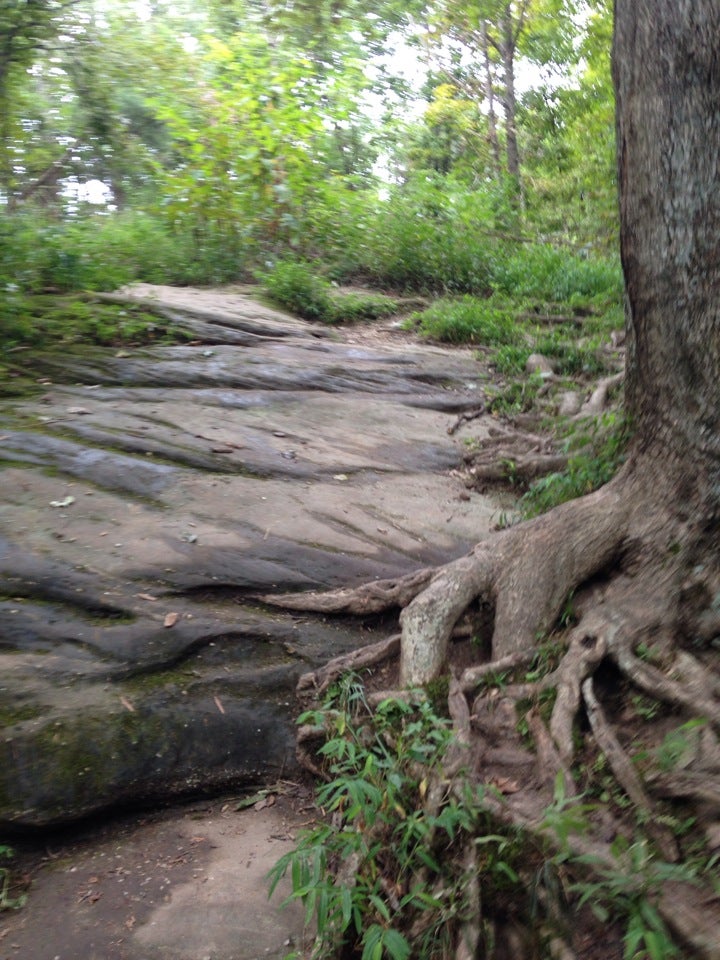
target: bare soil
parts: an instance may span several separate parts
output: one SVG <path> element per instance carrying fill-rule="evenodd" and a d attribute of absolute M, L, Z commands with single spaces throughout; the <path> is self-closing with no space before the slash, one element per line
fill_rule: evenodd
<path fill-rule="evenodd" d="M 289 890 L 282 884 L 270 902 L 266 873 L 291 846 L 299 830 L 314 814 L 307 789 L 287 782 L 257 801 L 261 809 L 237 809 L 242 796 L 234 795 L 160 811 L 135 813 L 107 822 L 90 822 L 75 830 L 48 836 L 41 841 L 16 842 L 13 894 L 28 893 L 24 908 L 0 914 L 0 959 L 5 960 L 260 960 L 283 957 L 302 942 L 302 912 L 297 904 L 280 907 Z"/>

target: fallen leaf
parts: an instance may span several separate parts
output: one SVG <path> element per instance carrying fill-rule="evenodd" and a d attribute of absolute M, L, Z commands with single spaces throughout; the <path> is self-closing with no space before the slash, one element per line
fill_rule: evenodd
<path fill-rule="evenodd" d="M 136 922 L 136 919 L 134 915 L 132 915 L 125 921 L 125 925 L 127 929 L 132 930 Z"/>
<path fill-rule="evenodd" d="M 57 500 L 51 501 L 49 505 L 56 508 L 64 508 L 69 506 L 75 503 L 75 497 L 71 496 L 67 496 L 62 500 Z"/>
<path fill-rule="evenodd" d="M 513 794 L 519 792 L 520 788 L 519 784 L 515 781 L 506 777 L 493 777 L 489 780 L 489 784 L 497 789 L 504 794 Z"/>
<path fill-rule="evenodd" d="M 124 697 L 125 696 L 120 696 L 120 701 L 123 706 L 130 712 L 135 712 L 135 709 L 131 702 Z"/>
<path fill-rule="evenodd" d="M 225 710 L 223 705 L 222 702 L 218 696 L 215 696 L 214 699 L 215 705 L 216 703 L 217 708 L 221 714 L 225 714 Z"/>
<path fill-rule="evenodd" d="M 145 593 L 140 593 L 135 596 L 141 599 L 149 601 L 157 601 L 158 597 Z M 102 536 L 107 534 L 101 534 Z"/>
<path fill-rule="evenodd" d="M 177 622 L 179 618 L 179 614 L 173 612 L 166 614 L 163 624 L 165 628 L 169 628 L 173 627 Z"/>
<path fill-rule="evenodd" d="M 346 481 L 349 479 L 347 475 L 342 473 L 340 474 L 333 475 L 333 479 L 340 481 Z"/>
<path fill-rule="evenodd" d="M 256 804 L 267 797 L 268 793 L 268 789 L 262 789 L 240 800 L 235 808 L 236 811 L 240 811 L 247 808 L 256 806 Z"/>
<path fill-rule="evenodd" d="M 82 415 L 88 415 L 92 412 L 88 409 L 81 406 L 75 406 L 67 408 L 67 413 L 71 414 Z"/>
<path fill-rule="evenodd" d="M 123 350 L 119 350 L 115 355 L 116 358 L 127 358 L 131 356 L 132 355 L 128 352 Z"/>

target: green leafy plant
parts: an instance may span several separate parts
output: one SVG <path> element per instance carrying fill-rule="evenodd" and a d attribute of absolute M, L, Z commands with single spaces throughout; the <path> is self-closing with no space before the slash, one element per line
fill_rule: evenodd
<path fill-rule="evenodd" d="M 696 873 L 691 865 L 666 863 L 658 858 L 645 838 L 631 842 L 619 836 L 610 848 L 614 863 L 602 863 L 590 855 L 575 857 L 575 864 L 591 866 L 594 879 L 577 881 L 570 885 L 570 891 L 578 897 L 578 908 L 587 904 L 601 922 L 619 920 L 625 924 L 624 947 L 624 960 L 634 960 L 647 957 L 651 960 L 669 960 L 681 954 L 656 906 L 664 885 L 668 882 L 696 882 Z"/>
<path fill-rule="evenodd" d="M 624 924 L 624 960 L 668 960 L 681 955 L 656 906 L 666 881 L 695 882 L 698 871 L 691 864 L 668 863 L 658 858 L 651 844 L 643 837 L 630 841 L 619 835 L 610 848 L 610 859 L 591 854 L 575 854 L 571 838 L 588 834 L 594 805 L 566 795 L 563 774 L 559 773 L 556 779 L 553 803 L 544 811 L 543 826 L 557 838 L 559 850 L 550 863 L 554 869 L 580 875 L 581 879 L 572 879 L 566 886 L 577 911 L 587 905 L 601 923 L 620 922 Z"/>
<path fill-rule="evenodd" d="M 580 449 L 570 457 L 565 471 L 550 474 L 533 482 L 520 500 L 519 507 L 523 515 L 527 518 L 538 515 L 561 503 L 589 493 L 611 480 L 623 462 L 629 436 L 629 428 L 624 416 L 609 411 L 589 423 L 583 432 L 572 431 L 565 439 L 566 451 L 579 444 Z"/>
<path fill-rule="evenodd" d="M 367 708 L 361 686 L 353 678 L 343 681 L 320 710 L 304 714 L 299 722 L 326 730 L 327 739 L 320 751 L 331 779 L 317 791 L 317 802 L 328 818 L 301 837 L 295 850 L 282 857 L 271 873 L 271 890 L 288 871 L 292 882 L 292 897 L 304 901 L 307 923 L 314 923 L 317 934 L 313 957 L 357 956 L 364 960 L 404 960 L 411 955 L 426 960 L 438 960 L 446 956 L 460 925 L 471 909 L 467 899 L 467 880 L 457 854 L 469 841 L 477 845 L 481 870 L 497 893 L 517 885 L 522 847 L 514 830 L 503 836 L 491 830 L 481 791 L 469 784 L 436 798 L 428 798 L 429 780 L 440 768 L 452 736 L 448 721 L 438 716 L 421 694 L 411 703 L 392 699 L 381 703 L 372 715 Z M 412 945 L 406 932 L 414 930 Z"/>
<path fill-rule="evenodd" d="M 10 895 L 11 873 L 10 868 L 4 867 L 0 867 L 0 910 L 11 909 L 20 909 L 25 903 L 27 899 L 25 895 L 14 897 Z M 0 858 L 13 858 L 14 852 L 12 848 L 4 844 L 0 844 Z"/>

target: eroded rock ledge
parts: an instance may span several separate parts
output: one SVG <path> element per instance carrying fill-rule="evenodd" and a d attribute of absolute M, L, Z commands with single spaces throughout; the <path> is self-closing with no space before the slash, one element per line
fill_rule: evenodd
<path fill-rule="evenodd" d="M 461 459 L 462 441 L 447 434 L 451 413 L 472 409 L 479 402 L 479 367 L 470 354 L 412 344 L 401 334 L 370 347 L 270 310 L 242 293 L 145 288 L 135 295 L 161 302 L 197 338 L 191 345 L 128 350 L 80 349 L 33 358 L 46 391 L 38 398 L 3 403 L 0 444 L 3 490 L 0 510 L 0 832 L 57 824 L 119 804 L 153 800 L 291 773 L 294 765 L 294 687 L 300 672 L 389 631 L 380 623 L 346 625 L 267 611 L 251 597 L 276 590 L 316 589 L 399 575 L 461 554 L 490 528 L 495 507 L 475 494 L 472 501 L 448 471 Z"/>

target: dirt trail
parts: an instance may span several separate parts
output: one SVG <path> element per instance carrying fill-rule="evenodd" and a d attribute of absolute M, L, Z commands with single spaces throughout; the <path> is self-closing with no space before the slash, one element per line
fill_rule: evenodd
<path fill-rule="evenodd" d="M 303 913 L 298 904 L 281 906 L 290 889 L 284 882 L 269 901 L 267 874 L 313 814 L 306 792 L 285 785 L 275 804 L 260 811 L 249 809 L 238 811 L 237 796 L 183 806 L 170 811 L 137 814 L 53 836 L 43 845 L 20 843 L 15 876 L 25 875 L 31 882 L 28 902 L 22 910 L 0 913 L 0 960 L 260 960 L 282 958 L 303 943 Z"/>

